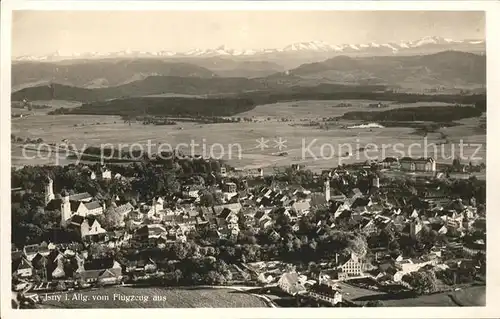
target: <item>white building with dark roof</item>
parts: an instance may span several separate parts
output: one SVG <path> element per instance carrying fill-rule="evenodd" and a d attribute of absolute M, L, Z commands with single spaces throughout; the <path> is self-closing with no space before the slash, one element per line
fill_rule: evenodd
<path fill-rule="evenodd" d="M 286 293 L 290 295 L 294 296 L 298 294 L 306 292 L 306 288 L 299 282 L 299 277 L 297 273 L 295 272 L 290 272 L 282 275 L 278 282 L 278 287 Z"/>
<path fill-rule="evenodd" d="M 84 217 L 91 216 L 99 215 L 103 214 L 104 208 L 99 201 L 92 201 L 93 198 L 87 193 L 83 193 L 77 194 L 71 196 L 64 192 L 63 191 L 62 198 L 60 201 L 61 221 L 62 226 L 66 225 L 66 223 L 72 216 L 76 215 Z M 71 198 L 77 199 L 79 200 L 71 200 Z"/>
<path fill-rule="evenodd" d="M 415 159 L 408 157 L 404 157 L 400 159 L 400 166 L 402 170 L 410 171 L 429 172 L 435 172 L 436 170 L 436 162 L 432 157 L 426 158 L 421 158 Z"/>

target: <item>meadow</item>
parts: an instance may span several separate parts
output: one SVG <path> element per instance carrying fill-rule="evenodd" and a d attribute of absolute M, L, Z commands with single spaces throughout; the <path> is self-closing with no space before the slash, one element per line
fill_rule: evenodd
<path fill-rule="evenodd" d="M 460 290 L 448 292 L 442 292 L 428 295 L 424 295 L 413 297 L 399 297 L 380 291 L 366 289 L 342 283 L 340 285 L 345 298 L 355 302 L 359 304 L 363 304 L 368 301 L 373 300 L 379 300 L 383 302 L 384 306 L 391 307 L 438 307 L 469 306 L 485 306 L 486 286 L 473 286 L 464 288 Z"/>
<path fill-rule="evenodd" d="M 384 305 L 390 307 L 448 307 L 461 306 L 465 307 L 478 306 L 486 306 L 486 286 L 474 286 L 457 291 L 440 293 L 428 295 L 424 295 L 413 298 L 399 299 L 387 300 L 383 300 Z"/>
<path fill-rule="evenodd" d="M 451 162 L 455 156 L 459 156 L 461 142 L 464 157 L 474 156 L 486 160 L 486 133 L 477 129 L 481 119 L 473 118 L 457 121 L 460 125 L 441 129 L 436 132 L 428 134 L 426 143 L 424 137 L 416 134 L 414 128 L 400 127 L 346 129 L 347 121 L 330 122 L 328 129 L 308 125 L 312 122 L 321 122 L 323 118 L 337 117 L 346 112 L 372 109 L 367 106 L 375 101 L 347 101 L 300 101 L 258 106 L 254 109 L 234 117 L 251 117 L 253 122 L 214 124 L 201 124 L 186 122 L 171 126 L 144 125 L 140 123 L 126 123 L 117 116 L 81 115 L 35 115 L 22 118 L 12 119 L 12 134 L 25 138 L 41 138 L 47 143 L 58 143 L 65 138 L 79 149 L 85 146 L 107 144 L 132 144 L 153 145 L 153 151 L 158 143 L 168 143 L 173 149 L 181 142 L 189 145 L 179 148 L 184 151 L 191 151 L 190 143 L 196 143 L 195 153 L 225 159 L 233 166 L 244 169 L 263 167 L 269 171 L 274 167 L 288 166 L 294 163 L 304 164 L 310 169 L 317 171 L 344 163 L 358 162 L 377 157 L 381 159 L 387 156 L 402 156 L 400 149 L 407 156 L 417 157 L 424 156 L 435 156 L 439 162 Z M 17 145 L 12 146 L 12 165 L 34 165 L 54 163 L 54 158 L 25 159 L 21 154 L 21 148 Z M 421 106 L 444 105 L 441 103 L 413 103 L 409 104 L 389 104 L 384 109 Z M 258 148 L 261 137 L 267 142 L 263 148 Z M 351 103 L 350 107 L 336 107 L 340 103 Z M 280 137 L 283 142 L 280 150 L 278 143 Z M 444 135 L 449 143 L 444 143 Z M 429 145 L 426 153 L 424 145 Z M 371 147 L 367 147 L 367 143 L 372 143 Z M 434 147 L 438 154 L 434 154 Z"/>

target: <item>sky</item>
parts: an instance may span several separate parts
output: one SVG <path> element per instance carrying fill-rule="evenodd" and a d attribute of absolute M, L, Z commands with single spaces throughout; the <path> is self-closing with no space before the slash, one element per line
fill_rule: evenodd
<path fill-rule="evenodd" d="M 224 45 L 233 49 L 248 49 L 281 48 L 293 43 L 314 40 L 337 44 L 349 43 L 356 44 L 375 42 L 381 43 L 414 40 L 427 36 L 441 36 L 457 40 L 468 39 L 485 39 L 485 17 L 483 12 L 445 11 L 204 11 L 14 11 L 13 15 L 12 36 L 12 56 L 35 55 L 44 55 L 58 51 L 62 54 L 93 52 L 113 52 L 125 50 L 152 51 L 169 51 L 182 52 L 197 48 L 202 49 L 214 48 Z"/>

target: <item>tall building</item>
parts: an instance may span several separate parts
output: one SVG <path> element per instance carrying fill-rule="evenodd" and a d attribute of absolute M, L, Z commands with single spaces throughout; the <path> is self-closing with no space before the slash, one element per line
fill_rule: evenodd
<path fill-rule="evenodd" d="M 55 196 L 53 190 L 53 180 L 49 177 L 48 176 L 45 185 L 45 189 L 44 193 L 45 197 L 45 205 L 47 205 L 51 200 L 55 199 Z"/>
<path fill-rule="evenodd" d="M 422 229 L 422 223 L 420 219 L 418 217 L 410 222 L 410 236 L 412 239 L 416 239 L 418 234 L 419 234 Z"/>
<path fill-rule="evenodd" d="M 61 194 L 62 199 L 60 212 L 61 210 L 61 226 L 65 226 L 66 225 L 66 221 L 70 219 L 72 214 L 70 201 L 69 194 L 65 191 L 64 190 Z"/>
<path fill-rule="evenodd" d="M 325 178 L 324 183 L 324 189 L 325 199 L 328 203 L 330 200 L 330 196 L 331 198 L 330 191 L 330 180 L 327 178 Z"/>

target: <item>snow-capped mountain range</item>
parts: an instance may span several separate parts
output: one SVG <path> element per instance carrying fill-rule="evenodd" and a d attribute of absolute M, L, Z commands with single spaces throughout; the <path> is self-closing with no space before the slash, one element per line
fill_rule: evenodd
<path fill-rule="evenodd" d="M 345 44 L 335 45 L 322 41 L 298 42 L 287 46 L 283 48 L 271 49 L 263 49 L 255 50 L 251 49 L 243 50 L 236 50 L 221 46 L 214 49 L 196 49 L 185 52 L 159 51 L 154 52 L 126 50 L 117 52 L 102 53 L 98 52 L 78 53 L 67 53 L 58 51 L 44 56 L 24 56 L 14 57 L 13 60 L 18 61 L 56 61 L 68 59 L 92 59 L 115 58 L 140 57 L 160 58 L 171 57 L 211 57 L 220 56 L 245 58 L 278 54 L 326 54 L 330 53 L 335 54 L 394 54 L 417 53 L 420 51 L 430 51 L 457 50 L 470 51 L 484 50 L 485 44 L 485 40 L 455 40 L 447 38 L 431 36 L 412 41 L 405 41 L 386 43 L 377 43 L 373 42 L 361 44 Z"/>

